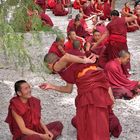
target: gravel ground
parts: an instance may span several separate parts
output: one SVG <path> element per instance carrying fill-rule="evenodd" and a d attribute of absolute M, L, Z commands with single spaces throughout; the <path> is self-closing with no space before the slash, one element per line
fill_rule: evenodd
<path fill-rule="evenodd" d="M 65 94 L 61 94 L 57 92 L 51 90 L 46 92 L 41 90 L 36 86 L 43 82 L 44 82 L 44 78 L 41 76 L 45 76 L 46 81 L 60 85 L 65 84 L 58 75 L 51 75 L 43 73 L 33 73 L 25 69 L 23 74 L 19 71 L 14 70 L 11 66 L 6 68 L 0 69 L 0 125 L 0 140 L 11 140 L 12 138 L 8 126 L 4 121 L 7 114 L 8 103 L 10 99 L 14 94 L 13 88 L 14 82 L 18 80 L 23 79 L 27 80 L 32 86 L 32 91 L 33 95 L 41 99 L 42 105 L 42 114 L 44 122 L 48 123 L 52 121 L 59 120 L 63 122 L 64 126 L 62 137 L 59 138 L 59 140 L 76 140 L 76 130 L 72 127 L 71 123 L 71 119 L 75 113 L 75 108 L 74 101 L 76 94 L 76 86 L 71 95 Z M 121 100 L 117 100 L 114 109 L 115 114 L 119 117 L 121 123 L 123 128 L 123 132 L 118 140 L 140 140 L 140 97 L 136 97 L 135 99 L 128 101 Z M 131 65 L 132 63 L 132 70 L 135 74 L 130 78 L 138 80 L 140 79 L 140 41 L 139 43 L 140 35 L 140 31 L 136 31 L 138 32 L 128 34 L 128 43 L 129 49 L 132 54 Z M 54 40 L 55 36 L 53 35 L 46 35 L 42 34 L 42 43 L 41 47 L 35 46 L 30 46 L 29 51 L 32 55 L 33 58 L 42 58 Z M 50 11 L 46 11 L 51 17 L 57 27 L 58 26 L 65 33 L 68 22 L 68 17 L 58 17 L 54 17 Z M 118 0 L 117 4 L 117 8 L 120 9 L 120 7 L 126 0 L 120 1 Z M 0 55 L 0 60 L 4 61 L 4 57 Z M 78 11 L 73 11 L 74 16 Z M 115 138 L 111 138 L 111 140 L 115 140 Z M 29 33 L 27 36 L 30 37 Z M 61 22 L 60 19 L 61 18 Z"/>

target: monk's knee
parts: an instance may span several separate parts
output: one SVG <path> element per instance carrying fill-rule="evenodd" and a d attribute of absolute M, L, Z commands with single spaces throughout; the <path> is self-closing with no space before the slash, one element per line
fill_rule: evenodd
<path fill-rule="evenodd" d="M 58 129 L 62 131 L 64 127 L 62 123 L 63 122 L 57 121 L 56 124 Z"/>

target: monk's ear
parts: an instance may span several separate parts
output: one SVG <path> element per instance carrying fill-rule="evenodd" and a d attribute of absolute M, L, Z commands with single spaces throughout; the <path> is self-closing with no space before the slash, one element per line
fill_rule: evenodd
<path fill-rule="evenodd" d="M 15 94 L 20 97 L 21 95 L 21 93 L 19 91 Z"/>

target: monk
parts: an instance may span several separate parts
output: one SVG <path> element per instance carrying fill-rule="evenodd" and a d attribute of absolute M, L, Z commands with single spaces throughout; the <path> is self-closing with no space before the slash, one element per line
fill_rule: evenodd
<path fill-rule="evenodd" d="M 66 16 L 68 13 L 69 12 L 65 10 L 64 6 L 61 2 L 60 0 L 57 0 L 57 2 L 54 8 L 53 9 L 53 14 L 56 16 Z"/>
<path fill-rule="evenodd" d="M 134 15 L 131 15 L 131 17 L 119 17 L 119 12 L 117 10 L 113 10 L 111 13 L 111 19 L 110 23 L 108 23 L 106 32 L 102 35 L 101 39 L 99 39 L 97 43 L 94 44 L 93 49 L 97 47 L 104 39 L 108 37 L 108 45 L 106 46 L 106 50 L 105 50 L 103 55 L 105 56 L 105 59 L 103 59 L 104 57 L 100 57 L 100 66 L 101 64 L 103 68 L 104 67 L 103 64 L 105 65 L 106 62 L 113 59 L 118 57 L 118 53 L 122 50 L 128 50 L 127 41 L 127 27 L 126 23 L 131 22 L 136 20 L 138 18 Z M 127 64 L 129 65 L 123 66 L 124 72 L 125 70 L 126 75 L 128 75 L 128 69 L 130 69 L 130 63 Z M 118 28 L 115 27 L 117 26 Z"/>
<path fill-rule="evenodd" d="M 47 3 L 48 8 L 53 9 L 54 8 L 56 4 L 56 0 L 48 0 Z"/>
<path fill-rule="evenodd" d="M 111 6 L 111 4 L 109 0 L 104 0 L 103 9 L 103 15 L 100 17 L 102 21 L 103 20 L 109 19 L 110 20 Z"/>
<path fill-rule="evenodd" d="M 97 48 L 92 48 L 93 45 L 97 42 L 99 42 L 97 41 L 101 38 L 101 34 L 98 30 L 94 30 L 93 32 L 93 36 L 92 37 L 88 39 L 89 44 L 90 43 L 92 50 L 91 49 L 92 53 L 94 53 L 99 56 L 102 54 L 105 49 L 105 46 L 103 41 L 99 46 L 95 47 Z"/>
<path fill-rule="evenodd" d="M 43 23 L 43 24 L 48 26 L 53 27 L 54 24 L 53 23 L 51 19 L 47 14 L 42 12 L 42 13 L 39 14 L 41 19 L 42 19 Z"/>
<path fill-rule="evenodd" d="M 61 76 L 63 80 L 67 82 L 66 86 L 57 86 L 52 84 L 46 83 L 40 85 L 40 88 L 44 90 L 52 89 L 60 92 L 67 93 L 71 93 L 73 88 L 73 84 L 76 84 L 78 93 L 75 104 L 76 104 L 76 111 L 77 131 L 77 140 L 110 140 L 109 127 L 109 114 L 108 109 L 112 106 L 114 99 L 112 95 L 111 89 L 105 75 L 103 71 L 101 70 L 94 64 L 95 60 L 91 55 L 90 58 L 82 57 L 78 57 L 82 55 L 79 53 L 80 54 L 76 56 L 69 54 L 65 54 L 63 57 L 59 58 L 54 54 L 50 53 L 45 56 L 44 61 L 48 67 L 51 71 L 55 71 L 57 73 Z"/>
<path fill-rule="evenodd" d="M 124 5 L 124 6 L 121 12 L 122 16 L 126 16 L 125 17 L 129 16 L 131 11 L 130 7 L 129 2 L 126 2 Z"/>
<path fill-rule="evenodd" d="M 73 48 L 73 43 L 75 40 L 79 40 L 81 45 L 80 44 L 81 48 L 79 49 L 82 49 L 84 44 L 84 40 L 81 38 L 77 37 L 75 31 L 70 31 L 68 34 L 68 41 L 66 42 L 64 46 L 65 46 L 65 50 L 67 53 L 68 50 L 72 50 Z"/>
<path fill-rule="evenodd" d="M 80 2 L 80 0 L 75 0 L 73 4 L 73 8 L 76 9 L 80 9 L 82 6 Z"/>
<path fill-rule="evenodd" d="M 53 122 L 47 125 L 44 124 L 41 118 L 41 107 L 40 100 L 36 98 L 31 95 L 31 88 L 29 84 L 25 81 L 24 80 L 20 80 L 15 83 L 15 90 L 16 96 L 11 99 L 10 102 L 8 113 L 8 115 L 6 119 L 6 123 L 8 123 L 10 128 L 10 130 L 13 136 L 13 140 L 56 140 L 57 137 L 60 136 L 62 131 L 63 127 L 62 123 L 58 121 L 57 122 Z"/>
<path fill-rule="evenodd" d="M 35 0 L 35 3 L 39 5 L 42 9 L 44 13 L 45 13 L 45 12 L 47 8 L 47 4 L 46 0 Z"/>
<path fill-rule="evenodd" d="M 88 31 L 85 30 L 81 23 L 81 19 L 80 21 L 79 17 L 76 17 L 74 21 L 73 23 L 72 21 L 72 23 L 68 25 L 67 30 L 67 32 L 71 31 L 75 31 L 77 36 L 85 38 L 90 35 Z"/>
<path fill-rule="evenodd" d="M 65 40 L 63 36 L 57 36 L 56 39 L 51 46 L 48 52 L 50 53 L 54 53 L 59 57 L 61 57 L 65 54 L 64 45 Z"/>
<path fill-rule="evenodd" d="M 121 66 L 123 64 L 127 64 L 130 60 L 130 53 L 127 51 L 123 50 L 119 53 L 119 57 L 112 60 L 107 63 L 105 67 L 105 71 L 108 78 L 113 91 L 114 97 L 117 98 L 121 99 L 123 98 L 127 99 L 131 99 L 133 98 L 135 94 L 133 94 L 137 91 L 138 87 L 139 85 L 140 87 L 140 82 L 131 80 L 128 79 L 124 73 Z"/>

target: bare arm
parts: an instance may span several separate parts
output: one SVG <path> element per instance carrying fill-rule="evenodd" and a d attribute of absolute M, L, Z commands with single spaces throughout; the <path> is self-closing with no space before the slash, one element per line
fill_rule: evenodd
<path fill-rule="evenodd" d="M 73 89 L 73 84 L 68 83 L 64 86 L 59 86 L 48 83 L 43 83 L 45 84 L 41 84 L 39 87 L 44 90 L 46 90 L 50 89 L 63 93 L 71 93 Z"/>
<path fill-rule="evenodd" d="M 68 65 L 66 64 L 73 63 L 85 63 L 83 64 L 90 63 L 94 63 L 95 61 L 89 58 L 83 57 L 85 58 L 81 58 L 77 56 L 66 53 L 66 54 L 62 57 L 60 59 L 54 66 L 55 71 L 59 71 L 66 67 Z"/>
<path fill-rule="evenodd" d="M 103 40 L 109 36 L 109 31 L 107 30 L 98 41 L 98 42 L 94 44 L 94 46 L 90 49 L 95 49 L 99 44 L 100 46 L 100 44 Z"/>
<path fill-rule="evenodd" d="M 62 46 L 60 45 L 58 45 L 58 48 L 63 55 L 66 53 Z"/>
<path fill-rule="evenodd" d="M 125 17 L 125 21 L 126 23 L 129 22 L 135 21 L 137 18 L 137 16 L 133 15 L 129 16 L 131 17 Z"/>
<path fill-rule="evenodd" d="M 12 110 L 12 115 L 16 122 L 19 128 L 23 134 L 28 135 L 34 135 L 35 134 L 40 136 L 43 140 L 47 140 L 48 139 L 49 140 L 50 139 L 47 135 L 39 133 L 36 132 L 32 130 L 27 128 L 25 125 L 23 118 L 16 113 L 16 112 Z"/>

